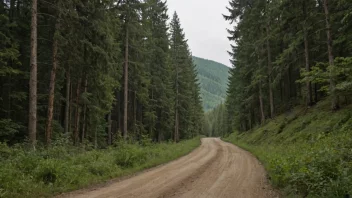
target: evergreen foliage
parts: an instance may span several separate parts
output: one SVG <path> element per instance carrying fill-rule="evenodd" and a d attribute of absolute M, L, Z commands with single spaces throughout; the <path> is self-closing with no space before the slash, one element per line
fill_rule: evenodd
<path fill-rule="evenodd" d="M 170 59 L 172 70 L 173 87 L 175 107 L 175 120 L 174 141 L 179 141 L 179 139 L 194 137 L 201 132 L 202 126 L 201 127 L 202 119 L 202 106 L 200 94 L 200 90 L 196 74 L 195 66 L 193 63 L 192 56 L 190 51 L 182 27 L 181 29 L 180 21 L 176 12 L 175 11 L 170 26 L 171 37 L 170 40 L 171 45 L 170 52 Z"/>
<path fill-rule="evenodd" d="M 274 0 L 270 1 L 258 0 L 231 0 L 228 9 L 229 13 L 223 17 L 233 25 L 233 29 L 229 30 L 229 38 L 232 44 L 231 56 L 233 67 L 230 72 L 228 94 L 225 102 L 229 125 L 229 133 L 236 129 L 240 131 L 246 131 L 258 125 L 264 124 L 268 118 L 272 118 L 289 110 L 294 106 L 304 104 L 309 108 L 327 96 L 331 101 L 331 109 L 334 111 L 343 106 L 350 103 L 351 99 L 351 43 L 347 41 L 351 33 L 350 21 L 351 1 L 308 0 L 293 1 L 287 0 Z"/>
<path fill-rule="evenodd" d="M 169 25 L 166 2 L 161 0 L 149 0 L 65 1 L 51 0 L 38 2 L 37 25 L 31 25 L 32 3 L 27 1 L 3 0 L 0 6 L 0 141 L 12 144 L 24 142 L 28 137 L 29 111 L 28 107 L 29 99 L 28 91 L 31 86 L 37 91 L 37 99 L 32 100 L 37 105 L 36 120 L 29 119 L 37 124 L 32 144 L 49 145 L 63 134 L 70 138 L 72 143 L 76 145 L 86 142 L 92 142 L 96 148 L 103 148 L 112 144 L 122 136 L 129 142 L 138 142 L 146 136 L 157 142 L 172 140 L 177 141 L 197 136 L 202 131 L 203 115 L 200 96 L 200 89 L 190 51 L 178 17 Z M 33 40 L 38 46 L 37 61 L 37 70 L 38 81 L 33 80 L 29 86 L 31 29 L 38 31 L 38 39 Z M 176 135 L 175 131 L 176 125 L 180 130 Z M 178 112 L 177 123 L 175 112 Z"/>

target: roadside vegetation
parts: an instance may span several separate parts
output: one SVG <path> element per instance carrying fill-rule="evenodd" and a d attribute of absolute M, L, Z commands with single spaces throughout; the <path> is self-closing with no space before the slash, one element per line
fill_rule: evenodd
<path fill-rule="evenodd" d="M 0 2 L 0 197 L 46 197 L 61 192 L 65 192 L 98 183 L 173 160 L 191 151 L 200 143 L 198 136 L 202 134 L 203 116 L 202 104 L 196 70 L 181 22 L 176 12 L 172 16 L 168 15 L 167 2 L 160 0 L 115 0 L 93 1 L 89 0 L 65 1 L 54 0 L 38 1 L 5 0 Z"/>
<path fill-rule="evenodd" d="M 108 148 L 99 150 L 95 150 L 93 145 L 89 144 L 79 147 L 72 146 L 67 139 L 63 138 L 54 142 L 51 148 L 47 149 L 43 148 L 39 148 L 35 151 L 28 149 L 29 145 L 23 144 L 19 144 L 9 148 L 6 144 L 0 144 L 0 197 L 9 197 L 13 198 L 22 197 L 48 197 L 58 193 L 70 191 L 96 184 L 118 177 L 130 175 L 139 171 L 171 161 L 187 154 L 200 145 L 200 137 L 194 139 L 182 141 L 178 143 L 167 142 L 158 144 L 153 143 L 148 139 L 143 140 L 137 144 L 130 144 L 119 141 L 114 145 Z"/>
<path fill-rule="evenodd" d="M 309 109 L 299 107 L 268 122 L 264 125 L 243 133 L 236 132 L 223 139 L 241 147 L 255 154 L 265 166 L 272 182 L 276 187 L 280 188 L 285 195 L 289 197 L 342 197 L 352 194 L 352 141 L 351 137 L 352 125 L 352 106 L 349 106 L 337 112 L 333 113 L 329 110 L 329 105 L 327 100 L 319 103 L 316 107 Z"/>

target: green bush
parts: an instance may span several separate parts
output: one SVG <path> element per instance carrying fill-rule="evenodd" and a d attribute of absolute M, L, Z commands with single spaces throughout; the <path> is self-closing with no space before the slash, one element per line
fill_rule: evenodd
<path fill-rule="evenodd" d="M 200 144 L 200 138 L 195 138 L 191 140 L 183 141 L 178 144 L 170 143 L 155 144 L 148 141 L 144 141 L 139 144 L 126 144 L 121 142 L 113 147 L 108 148 L 104 150 L 91 150 L 90 147 L 83 147 L 88 149 L 79 148 L 68 145 L 64 137 L 53 143 L 50 149 L 38 148 L 36 152 L 26 149 L 26 145 L 17 145 L 13 147 L 9 147 L 4 143 L 0 143 L 0 197 L 9 197 L 14 198 L 19 197 L 49 197 L 57 193 L 70 191 L 105 181 L 112 178 L 129 174 L 137 171 L 164 163 L 177 158 L 190 152 Z"/>
<path fill-rule="evenodd" d="M 9 138 L 13 137 L 14 134 L 18 133 L 19 129 L 23 128 L 24 127 L 20 124 L 15 122 L 10 119 L 0 119 L 0 137 L 3 139 Z"/>
<path fill-rule="evenodd" d="M 146 151 L 138 147 L 134 146 L 128 146 L 128 147 L 121 149 L 120 152 L 116 153 L 115 159 L 115 163 L 120 166 L 124 168 L 134 167 L 134 166 L 142 164 L 147 160 L 147 155 Z"/>

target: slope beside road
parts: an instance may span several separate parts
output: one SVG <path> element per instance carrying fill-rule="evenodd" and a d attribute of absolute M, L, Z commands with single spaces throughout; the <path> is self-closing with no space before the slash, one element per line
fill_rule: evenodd
<path fill-rule="evenodd" d="M 80 198 L 151 198 L 157 197 L 162 198 L 170 197 L 199 198 L 261 198 L 259 197 L 267 198 L 278 197 L 277 193 L 270 186 L 266 178 L 266 173 L 263 167 L 256 158 L 249 153 L 231 144 L 224 142 L 217 138 L 203 138 L 202 145 L 190 154 L 163 166 L 155 168 L 134 177 L 119 182 L 113 183 L 101 188 L 76 191 L 59 197 Z"/>

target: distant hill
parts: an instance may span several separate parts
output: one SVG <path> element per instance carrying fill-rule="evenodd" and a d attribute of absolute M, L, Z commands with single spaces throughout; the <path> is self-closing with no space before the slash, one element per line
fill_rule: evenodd
<path fill-rule="evenodd" d="M 205 111 L 207 111 L 212 109 L 225 100 L 228 84 L 228 78 L 229 74 L 228 73 L 230 68 L 220 63 L 213 61 L 197 57 L 193 57 L 194 63 L 196 64 L 198 73 L 198 78 L 201 85 L 201 93 L 203 101 L 203 107 Z"/>

